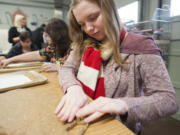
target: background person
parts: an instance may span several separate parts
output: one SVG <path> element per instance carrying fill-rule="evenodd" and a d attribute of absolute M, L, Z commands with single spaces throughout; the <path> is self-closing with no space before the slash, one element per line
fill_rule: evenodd
<path fill-rule="evenodd" d="M 12 43 L 13 47 L 17 42 L 21 41 L 20 40 L 19 36 L 21 32 L 28 31 L 31 33 L 31 31 L 27 26 L 27 24 L 26 17 L 22 15 L 18 14 L 15 16 L 14 25 L 15 26 L 12 26 L 9 30 L 8 35 L 8 39 L 9 43 Z"/>

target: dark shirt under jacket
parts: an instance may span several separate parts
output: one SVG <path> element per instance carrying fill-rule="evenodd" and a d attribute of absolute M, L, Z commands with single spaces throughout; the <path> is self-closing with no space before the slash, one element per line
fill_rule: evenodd
<path fill-rule="evenodd" d="M 13 46 L 16 44 L 13 40 L 13 38 L 18 37 L 20 34 L 20 32 L 18 32 L 17 27 L 14 26 L 10 28 L 8 34 L 8 40 L 10 44 L 11 42 Z M 31 30 L 27 27 L 24 27 L 27 32 L 28 30 L 31 34 Z"/>
<path fill-rule="evenodd" d="M 19 41 L 18 43 L 17 43 L 13 46 L 5 57 L 8 58 L 10 58 L 18 55 L 23 54 L 22 46 L 21 45 Z M 34 51 L 38 50 L 37 46 L 35 44 L 31 44 L 31 50 Z"/>
<path fill-rule="evenodd" d="M 40 27 L 38 28 L 32 32 L 32 39 L 35 44 L 36 44 L 39 50 L 42 49 L 42 44 L 44 43 L 43 38 L 43 30 L 44 32 L 43 28 Z"/>

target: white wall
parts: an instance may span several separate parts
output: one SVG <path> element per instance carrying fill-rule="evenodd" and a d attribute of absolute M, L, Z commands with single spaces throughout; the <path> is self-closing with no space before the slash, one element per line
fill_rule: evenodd
<path fill-rule="evenodd" d="M 25 13 L 27 15 L 28 27 L 32 29 L 33 30 L 38 26 L 45 22 L 54 16 L 54 1 L 52 0 L 17 0 L 19 1 L 11 0 L 0 0 L 0 29 L 9 29 L 12 25 L 12 16 L 15 11 L 19 9 Z M 36 26 L 31 24 L 32 22 L 36 22 L 37 24 Z"/>
<path fill-rule="evenodd" d="M 116 4 L 117 8 L 119 8 L 123 6 L 127 5 L 137 0 L 114 0 L 114 1 Z"/>

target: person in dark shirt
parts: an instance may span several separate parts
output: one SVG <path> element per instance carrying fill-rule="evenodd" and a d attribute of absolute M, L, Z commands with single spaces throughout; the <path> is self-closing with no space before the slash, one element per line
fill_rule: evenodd
<path fill-rule="evenodd" d="M 19 37 L 20 39 L 20 41 L 13 46 L 5 57 L 5 58 L 9 58 L 25 53 L 33 51 L 38 50 L 38 49 L 36 45 L 32 43 L 31 34 L 28 32 L 22 32 Z"/>
<path fill-rule="evenodd" d="M 31 33 L 31 30 L 25 25 L 27 24 L 25 16 L 21 15 L 16 15 L 15 17 L 14 26 L 9 29 L 8 35 L 8 39 L 9 43 L 12 43 L 13 47 L 17 42 L 21 41 L 20 40 L 19 36 L 21 32 L 27 31 Z"/>
<path fill-rule="evenodd" d="M 33 44 L 34 42 L 37 46 L 39 50 L 43 48 L 42 47 L 44 43 L 43 37 L 43 33 L 45 29 L 45 26 L 47 25 L 43 24 L 41 26 L 36 29 L 32 32 L 32 36 Z"/>

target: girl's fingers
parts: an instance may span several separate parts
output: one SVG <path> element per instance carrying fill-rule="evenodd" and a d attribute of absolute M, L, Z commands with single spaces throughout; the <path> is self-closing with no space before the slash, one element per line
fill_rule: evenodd
<path fill-rule="evenodd" d="M 46 65 L 48 64 L 43 64 L 42 66 L 43 68 L 48 66 Z"/>
<path fill-rule="evenodd" d="M 61 110 L 57 115 L 58 118 L 61 122 L 62 120 L 62 119 L 65 114 L 67 108 L 66 103 Z"/>
<path fill-rule="evenodd" d="M 97 111 L 103 113 L 117 113 L 116 110 L 115 110 L 110 106 L 106 105 L 101 108 L 97 108 Z"/>
<path fill-rule="evenodd" d="M 62 117 L 61 116 L 61 121 L 65 122 L 66 121 L 69 119 L 70 114 L 72 110 L 72 108 L 70 104 L 68 104 L 67 107 L 65 105 L 65 111 Z"/>
<path fill-rule="evenodd" d="M 41 66 L 44 68 L 49 68 L 50 67 L 50 63 L 45 63 Z"/>
<path fill-rule="evenodd" d="M 43 69 L 46 73 L 47 72 L 51 71 L 51 67 L 43 67 Z"/>
<path fill-rule="evenodd" d="M 45 69 L 48 67 L 43 66 L 40 68 Z"/>
<path fill-rule="evenodd" d="M 84 117 L 95 112 L 96 110 L 94 107 L 89 104 L 83 107 L 77 112 L 76 116 L 79 117 Z"/>
<path fill-rule="evenodd" d="M 54 113 L 57 115 L 61 110 L 63 107 L 65 103 L 65 97 L 63 97 L 59 104 L 56 108 Z"/>
<path fill-rule="evenodd" d="M 83 120 L 87 123 L 88 123 L 93 121 L 103 116 L 105 114 L 100 112 L 99 112 L 95 112 Z"/>
<path fill-rule="evenodd" d="M 66 116 L 69 114 L 65 113 L 68 111 L 70 106 L 70 102 L 68 101 L 66 101 L 63 107 L 57 116 L 60 120 L 60 121 L 64 121 L 62 122 L 66 121 L 64 119 L 69 116 Z"/>
<path fill-rule="evenodd" d="M 99 109 L 103 107 L 104 105 L 105 107 L 107 103 L 105 98 L 100 98 L 96 100 L 85 106 L 78 111 L 76 115 L 78 117 L 83 117 L 93 113 L 97 111 L 97 109 Z"/>
<path fill-rule="evenodd" d="M 78 107 L 74 107 L 74 109 L 73 107 L 69 116 L 68 122 L 72 122 L 73 118 L 74 119 L 79 108 Z"/>

